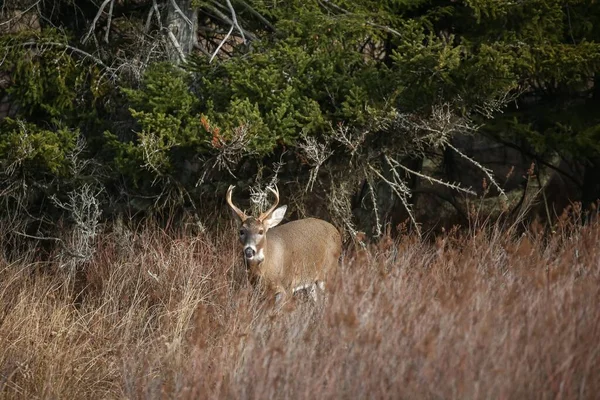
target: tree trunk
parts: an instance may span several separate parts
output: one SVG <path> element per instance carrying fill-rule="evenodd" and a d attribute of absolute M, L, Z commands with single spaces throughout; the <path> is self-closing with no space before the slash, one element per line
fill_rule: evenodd
<path fill-rule="evenodd" d="M 167 4 L 166 27 L 168 28 L 167 35 L 167 42 L 169 45 L 169 58 L 173 63 L 178 64 L 185 61 L 188 55 L 192 52 L 197 41 L 197 35 L 196 37 L 198 16 L 197 9 L 192 6 L 192 0 L 166 0 Z"/>

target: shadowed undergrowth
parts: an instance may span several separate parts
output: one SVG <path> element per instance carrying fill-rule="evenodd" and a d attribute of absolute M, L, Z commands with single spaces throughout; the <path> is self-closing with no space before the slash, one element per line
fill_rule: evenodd
<path fill-rule="evenodd" d="M 329 296 L 317 307 L 304 296 L 297 296 L 277 312 L 247 285 L 239 260 L 239 249 L 231 231 L 197 235 L 164 232 L 150 225 L 128 234 L 104 233 L 97 238 L 94 256 L 75 276 L 60 268 L 60 261 L 39 263 L 33 250 L 18 260 L 0 260 L 0 393 L 2 398 L 425 398 L 487 399 L 492 398 L 593 398 L 600 389 L 600 223 L 582 227 L 562 220 L 555 233 L 547 237 L 530 233 L 519 235 L 493 227 L 468 234 L 450 233 L 428 244 L 408 235 L 395 242 L 387 238 L 365 250 L 348 250 L 336 280 L 329 283 Z"/>

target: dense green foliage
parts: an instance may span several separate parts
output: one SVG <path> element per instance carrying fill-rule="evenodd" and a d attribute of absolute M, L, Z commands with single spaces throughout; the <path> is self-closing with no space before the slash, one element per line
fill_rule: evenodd
<path fill-rule="evenodd" d="M 530 0 L 519 2 L 501 0 L 359 1 L 267 1 L 233 2 L 240 24 L 253 38 L 243 45 L 238 30 L 212 62 L 210 57 L 223 37 L 210 33 L 230 29 L 220 16 L 229 13 L 214 2 L 195 2 L 201 25 L 210 29 L 198 31 L 206 50 L 187 55 L 187 62 L 176 66 L 149 48 L 141 33 L 159 35 L 159 29 L 143 31 L 152 2 L 129 10 L 124 6 L 114 18 L 115 33 L 107 43 L 101 40 L 107 22 L 97 23 L 97 40 L 80 43 L 98 9 L 88 3 L 72 16 L 67 0 L 50 2 L 57 11 L 40 22 L 41 30 L 22 30 L 1 36 L 0 44 L 4 52 L 0 73 L 11 78 L 4 90 L 18 110 L 0 123 L 0 158 L 5 188 L 20 179 L 45 183 L 35 188 L 52 194 L 89 177 L 126 206 L 117 194 L 126 190 L 129 198 L 153 198 L 135 207 L 145 209 L 172 190 L 194 193 L 185 202 L 236 181 L 252 182 L 259 170 L 286 151 L 301 160 L 301 167 L 286 171 L 288 179 L 306 185 L 311 167 L 326 165 L 333 184 L 349 174 L 352 190 L 359 190 L 361 179 L 380 179 L 367 171 L 386 169 L 381 157 L 400 155 L 399 161 L 436 157 L 455 134 L 472 132 L 468 129 L 427 130 L 422 123 L 407 127 L 407 121 L 428 121 L 437 106 L 448 107 L 453 118 L 483 125 L 479 132 L 519 147 L 541 159 L 555 153 L 588 166 L 597 166 L 600 159 L 600 119 L 597 112 L 600 99 L 600 4 L 593 1 Z M 334 155 L 318 163 L 308 158 L 305 143 L 323 143 Z M 338 137 L 341 127 L 348 129 L 348 138 L 361 138 L 354 142 Z M 80 140 L 85 142 L 84 151 L 75 151 Z M 83 161 L 85 168 L 73 167 Z"/>

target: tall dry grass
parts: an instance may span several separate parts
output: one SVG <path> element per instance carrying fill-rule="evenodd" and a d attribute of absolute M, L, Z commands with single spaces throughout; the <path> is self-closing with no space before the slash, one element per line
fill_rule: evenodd
<path fill-rule="evenodd" d="M 2 398 L 32 399 L 127 398 L 319 398 L 516 399 L 595 398 L 600 390 L 600 223 L 581 227 L 563 219 L 555 234 L 545 236 L 490 227 L 466 234 L 450 233 L 429 243 L 407 236 L 396 242 L 388 239 L 363 251 L 349 250 L 324 302 L 317 306 L 301 295 L 277 312 L 245 283 L 239 260 L 239 251 L 231 230 L 199 235 L 165 232 L 149 225 L 127 235 L 106 233 L 98 238 L 94 257 L 75 278 L 56 262 L 39 263 L 33 250 L 15 261 L 0 260 L 0 393 Z"/>

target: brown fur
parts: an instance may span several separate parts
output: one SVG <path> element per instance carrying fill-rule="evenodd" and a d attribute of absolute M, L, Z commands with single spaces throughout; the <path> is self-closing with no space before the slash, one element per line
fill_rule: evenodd
<path fill-rule="evenodd" d="M 252 272 L 259 277 L 276 293 L 284 293 L 289 296 L 295 288 L 306 285 L 311 285 L 321 282 L 326 282 L 328 277 L 336 270 L 341 252 L 341 236 L 337 229 L 331 224 L 323 220 L 312 218 L 308 218 L 290 222 L 273 228 L 268 231 L 265 241 L 267 245 L 263 248 L 265 260 L 256 266 L 250 266 Z"/>

